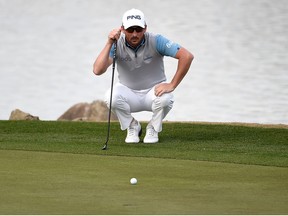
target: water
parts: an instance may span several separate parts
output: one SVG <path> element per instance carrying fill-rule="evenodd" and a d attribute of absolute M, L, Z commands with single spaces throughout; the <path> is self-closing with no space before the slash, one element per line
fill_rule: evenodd
<path fill-rule="evenodd" d="M 103 99 L 103 95 L 110 85 L 111 77 L 109 72 L 97 78 L 92 72 L 92 64 L 102 48 L 111 29 L 120 26 L 123 12 L 133 7 L 143 10 L 147 18 L 148 30 L 155 33 L 160 33 L 184 46 L 196 56 L 188 74 L 174 93 L 176 99 L 174 107 L 166 119 L 170 121 L 192 121 L 278 123 L 288 124 L 288 6 L 287 0 L 236 0 L 232 1 L 228 0 L 179 0 L 148 0 L 144 1 L 132 0 L 107 0 L 103 1 L 85 0 L 0 0 L 0 119 L 8 119 L 11 111 L 17 108 L 38 116 L 43 120 L 55 120 L 69 108 L 76 103 Z M 175 59 L 165 58 L 167 78 L 171 79 L 177 66 Z M 140 120 L 149 120 L 151 114 L 144 112 L 135 115 Z"/>

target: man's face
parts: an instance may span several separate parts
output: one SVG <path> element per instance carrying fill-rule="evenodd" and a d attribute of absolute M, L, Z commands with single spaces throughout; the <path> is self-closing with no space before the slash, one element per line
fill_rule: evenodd
<path fill-rule="evenodd" d="M 138 26 L 133 26 L 128 28 L 125 30 L 122 26 L 122 30 L 125 35 L 127 42 L 133 47 L 137 47 L 141 42 L 144 36 L 144 34 L 146 31 L 146 27 L 144 28 L 142 28 Z"/>

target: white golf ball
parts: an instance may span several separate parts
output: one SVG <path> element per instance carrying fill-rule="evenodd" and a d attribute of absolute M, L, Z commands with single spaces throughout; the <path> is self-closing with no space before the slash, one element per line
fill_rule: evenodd
<path fill-rule="evenodd" d="M 137 184 L 137 179 L 135 178 L 131 178 L 130 181 L 131 184 L 133 185 Z"/>

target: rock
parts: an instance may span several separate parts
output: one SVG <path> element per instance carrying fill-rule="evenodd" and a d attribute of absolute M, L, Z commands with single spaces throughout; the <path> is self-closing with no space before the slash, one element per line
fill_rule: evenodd
<path fill-rule="evenodd" d="M 28 113 L 22 111 L 18 109 L 16 109 L 12 111 L 10 115 L 9 120 L 40 120 L 38 116 L 34 116 Z"/>
<path fill-rule="evenodd" d="M 105 102 L 97 100 L 98 101 L 93 101 L 91 104 L 87 103 L 79 103 L 74 105 L 58 118 L 59 121 L 63 120 L 74 121 L 107 121 L 108 119 L 108 113 L 109 111 L 107 107 Z M 117 118 L 112 112 L 111 114 L 111 120 L 113 121 L 117 120 Z"/>
<path fill-rule="evenodd" d="M 60 120 L 69 120 L 80 119 L 84 117 L 84 116 L 88 116 L 88 114 L 90 111 L 90 107 L 88 103 L 79 103 L 71 107 L 63 114 L 57 119 Z"/>

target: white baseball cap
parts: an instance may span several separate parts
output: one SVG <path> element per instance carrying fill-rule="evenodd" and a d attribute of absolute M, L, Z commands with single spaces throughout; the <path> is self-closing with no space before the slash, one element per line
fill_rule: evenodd
<path fill-rule="evenodd" d="M 122 19 L 122 24 L 124 28 L 125 29 L 126 29 L 132 26 L 139 26 L 143 28 L 145 28 L 146 23 L 145 20 L 143 12 L 137 9 L 134 9 L 134 8 L 125 12 Z"/>

